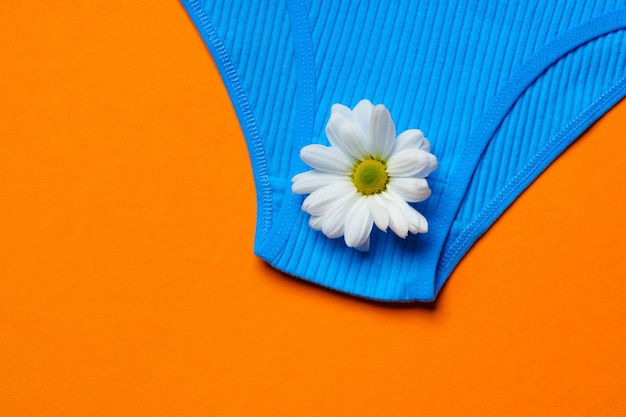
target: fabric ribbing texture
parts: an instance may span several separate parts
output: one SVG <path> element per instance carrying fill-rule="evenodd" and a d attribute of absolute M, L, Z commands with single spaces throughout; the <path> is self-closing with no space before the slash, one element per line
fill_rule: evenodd
<path fill-rule="evenodd" d="M 464 254 L 525 188 L 570 144 L 626 94 L 626 1 L 574 1 L 552 0 L 535 2 L 394 0 L 385 2 L 317 0 L 262 1 L 258 0 L 181 0 L 211 53 L 227 87 L 247 141 L 257 189 L 257 223 L 255 253 L 279 270 L 336 290 L 371 299 L 390 301 L 432 301 Z M 373 230 L 370 251 L 363 254 L 345 245 L 342 239 L 329 239 L 308 226 L 308 215 L 300 210 L 303 196 L 291 193 L 291 177 L 308 169 L 298 156 L 301 147 L 313 143 L 328 144 L 324 129 L 334 102 L 352 107 L 363 98 L 387 106 L 399 131 L 419 127 L 431 143 L 431 152 L 437 156 L 440 166 L 427 178 L 433 195 L 415 207 L 429 220 L 429 233 L 403 238 Z"/>

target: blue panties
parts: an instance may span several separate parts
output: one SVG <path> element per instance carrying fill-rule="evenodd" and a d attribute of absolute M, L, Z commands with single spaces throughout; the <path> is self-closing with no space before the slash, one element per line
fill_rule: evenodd
<path fill-rule="evenodd" d="M 626 95 L 626 1 L 592 0 L 495 1 L 333 0 L 181 0 L 221 71 L 247 141 L 255 178 L 258 205 L 255 253 L 279 270 L 333 289 L 371 299 L 393 301 L 432 300 L 467 250 L 534 179 L 590 125 Z M 304 197 L 291 192 L 291 177 L 308 169 L 298 156 L 301 147 L 313 143 L 328 144 L 324 129 L 334 102 L 352 107 L 363 98 L 386 105 L 400 131 L 416 127 L 424 132 L 440 165 L 428 178 L 433 195 L 415 206 L 429 221 L 429 232 L 403 238 L 373 230 L 370 251 L 363 253 L 347 247 L 341 239 L 329 239 L 308 226 L 309 215 L 300 209 Z"/>

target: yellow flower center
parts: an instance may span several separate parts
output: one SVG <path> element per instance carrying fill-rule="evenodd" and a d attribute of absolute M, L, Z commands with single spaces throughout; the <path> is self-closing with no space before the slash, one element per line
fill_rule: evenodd
<path fill-rule="evenodd" d="M 389 180 L 386 170 L 386 166 L 384 162 L 374 159 L 367 159 L 360 162 L 355 166 L 352 177 L 354 184 L 359 192 L 364 195 L 368 195 L 377 194 L 385 190 Z"/>

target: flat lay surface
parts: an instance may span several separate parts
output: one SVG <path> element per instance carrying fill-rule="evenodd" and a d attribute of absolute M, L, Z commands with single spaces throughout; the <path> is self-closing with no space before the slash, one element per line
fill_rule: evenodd
<path fill-rule="evenodd" d="M 626 101 L 619 104 L 579 139 L 513 204 L 458 265 L 435 303 L 396 305 L 368 302 L 335 293 L 284 275 L 254 256 L 255 189 L 245 142 L 227 94 L 209 53 L 179 2 L 58 2 L 21 5 L 9 2 L 0 6 L 0 247 L 0 414 L 10 416 L 379 416 L 383 415 L 476 416 L 621 416 L 626 414 L 626 357 L 626 241 L 626 187 L 625 156 Z"/>

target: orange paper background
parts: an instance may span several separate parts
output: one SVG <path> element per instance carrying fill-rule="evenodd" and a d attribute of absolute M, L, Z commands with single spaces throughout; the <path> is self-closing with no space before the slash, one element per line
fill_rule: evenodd
<path fill-rule="evenodd" d="M 626 416 L 626 294 L 625 157 L 626 102 L 619 104 L 554 163 L 469 252 L 434 305 L 387 306 L 353 299 L 292 279 L 272 269 L 252 254 L 255 211 L 252 174 L 242 134 L 214 64 L 182 7 L 175 1 L 56 1 L 46 2 L 1 2 L 0 20 L 0 416 L 592 416 Z"/>

